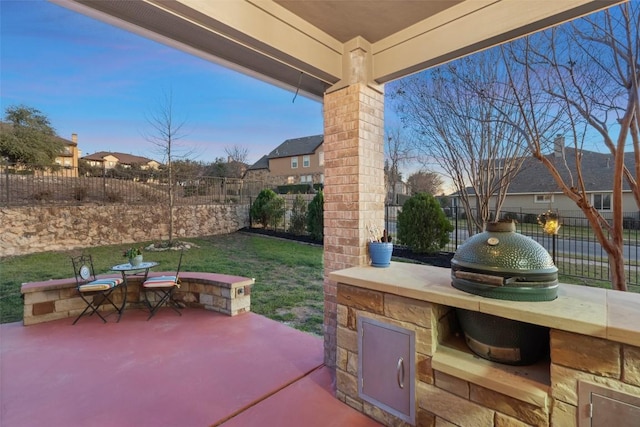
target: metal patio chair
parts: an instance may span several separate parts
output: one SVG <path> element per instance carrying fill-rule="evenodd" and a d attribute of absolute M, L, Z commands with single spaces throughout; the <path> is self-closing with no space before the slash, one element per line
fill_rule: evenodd
<path fill-rule="evenodd" d="M 99 310 L 100 306 L 107 303 L 114 307 L 119 315 L 125 307 L 118 307 L 111 298 L 112 294 L 124 281 L 120 278 L 110 278 L 96 279 L 91 255 L 83 255 L 71 258 L 77 285 L 76 288 L 82 300 L 86 303 L 86 307 L 74 321 L 74 326 L 83 315 L 92 316 L 95 312 L 106 324 L 106 320 Z"/>
<path fill-rule="evenodd" d="M 165 304 L 174 310 L 181 316 L 182 314 L 180 310 L 182 307 L 173 299 L 173 295 L 176 289 L 180 287 L 179 274 L 184 253 L 185 252 L 181 251 L 177 269 L 175 276 L 162 276 L 149 278 L 143 282 L 142 287 L 145 297 L 145 301 L 150 313 L 147 321 L 155 315 L 159 308 Z M 150 293 L 154 298 L 153 302 L 149 299 Z"/>

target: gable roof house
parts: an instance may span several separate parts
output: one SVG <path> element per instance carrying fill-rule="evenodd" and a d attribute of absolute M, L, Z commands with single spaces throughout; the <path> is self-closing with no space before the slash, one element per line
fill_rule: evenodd
<path fill-rule="evenodd" d="M 247 169 L 244 176 L 245 179 L 264 181 L 266 185 L 273 186 L 291 184 L 324 184 L 324 154 L 323 149 L 324 135 L 314 135 L 305 137 L 286 140 L 267 155 L 263 157 Z"/>
<path fill-rule="evenodd" d="M 560 188 L 544 165 L 537 159 L 530 157 L 525 160 L 521 169 L 511 182 L 502 209 L 503 215 L 507 213 L 540 214 L 550 209 L 574 217 L 583 217 L 581 211 L 571 199 L 562 193 Z M 577 155 L 581 158 L 581 171 L 590 203 L 601 212 L 604 217 L 608 219 L 612 208 L 612 187 L 614 170 L 613 159 L 610 154 L 578 149 L 564 146 L 564 137 L 558 137 L 554 144 L 554 151 L 544 157 L 555 164 L 565 183 L 577 182 Z M 624 179 L 623 186 L 623 206 L 626 213 L 625 216 L 638 218 L 638 209 L 628 184 Z M 625 153 L 625 164 L 630 171 L 635 169 L 633 153 Z"/>
<path fill-rule="evenodd" d="M 60 137 L 56 137 L 64 146 L 62 151 L 54 160 L 55 163 L 63 168 L 62 171 L 63 176 L 78 177 L 78 159 L 81 151 L 78 149 L 77 134 L 73 133 L 70 140 Z"/>
<path fill-rule="evenodd" d="M 96 166 L 103 167 L 106 169 L 110 169 L 115 168 L 118 164 L 124 167 L 139 166 L 142 170 L 151 169 L 158 169 L 161 164 L 154 160 L 144 157 L 116 152 L 106 152 L 103 151 L 82 157 L 82 159 L 87 161 L 91 167 Z"/>

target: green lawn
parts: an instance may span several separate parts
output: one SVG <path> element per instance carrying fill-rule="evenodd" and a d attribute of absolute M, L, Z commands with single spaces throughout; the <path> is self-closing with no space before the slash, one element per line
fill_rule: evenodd
<path fill-rule="evenodd" d="M 207 271 L 255 278 L 256 282 L 252 290 L 250 310 L 276 320 L 281 321 L 301 330 L 321 335 L 323 319 L 323 270 L 322 247 L 240 233 L 184 240 L 198 245 L 185 253 L 182 270 L 187 271 Z M 96 274 L 108 272 L 110 266 L 126 262 L 121 253 L 130 245 L 118 245 L 91 248 L 66 252 L 48 252 L 0 259 L 0 323 L 13 322 L 22 320 L 22 300 L 20 294 L 20 285 L 25 282 L 74 277 L 70 258 L 83 252 L 93 255 Z M 178 256 L 177 252 L 144 252 L 145 259 L 159 261 L 163 270 L 175 269 Z M 136 245 L 146 246 L 153 242 L 140 242 Z"/>

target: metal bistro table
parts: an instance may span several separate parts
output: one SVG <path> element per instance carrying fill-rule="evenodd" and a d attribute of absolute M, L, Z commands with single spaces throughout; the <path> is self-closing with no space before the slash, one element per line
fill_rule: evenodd
<path fill-rule="evenodd" d="M 129 263 L 121 264 L 111 267 L 111 271 L 118 271 L 122 273 L 124 292 L 123 300 L 118 319 L 118 323 L 126 306 L 128 286 L 128 278 L 132 276 L 142 277 L 142 282 L 144 282 L 147 278 L 149 270 L 159 265 L 159 262 L 149 261 L 145 261 L 137 265 L 133 265 Z"/>

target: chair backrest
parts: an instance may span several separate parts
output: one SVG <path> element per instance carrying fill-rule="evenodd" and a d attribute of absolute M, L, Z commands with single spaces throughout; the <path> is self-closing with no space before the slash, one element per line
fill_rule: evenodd
<path fill-rule="evenodd" d="M 75 278 L 78 286 L 87 283 L 91 281 L 96 280 L 94 270 L 92 259 L 92 256 L 84 254 L 83 255 L 71 258 L 73 266 Z"/>
<path fill-rule="evenodd" d="M 184 253 L 184 250 L 181 250 L 178 266 L 176 272 L 176 280 L 180 279 L 179 278 L 179 274 L 181 267 L 181 265 Z"/>

